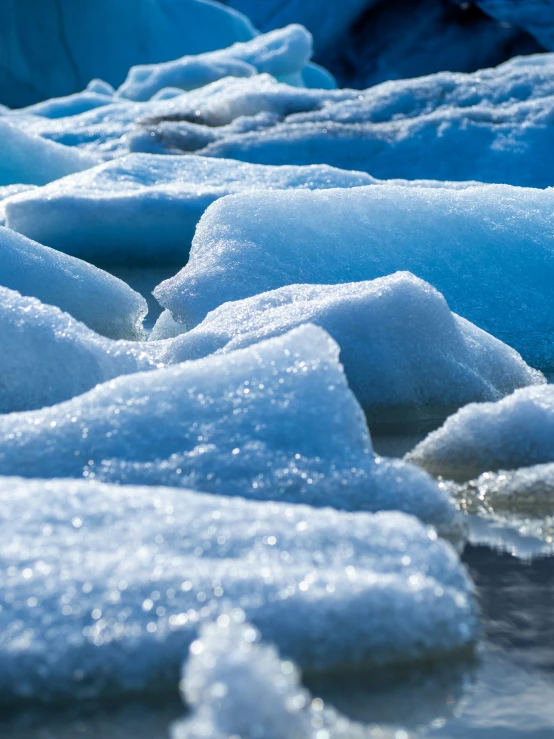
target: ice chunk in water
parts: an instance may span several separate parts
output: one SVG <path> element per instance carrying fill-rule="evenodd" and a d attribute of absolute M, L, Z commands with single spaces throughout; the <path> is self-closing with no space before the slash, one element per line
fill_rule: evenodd
<path fill-rule="evenodd" d="M 413 518 L 397 513 L 353 514 L 271 502 L 259 503 L 168 488 L 107 486 L 95 481 L 0 479 L 0 593 L 3 605 L 0 615 L 0 697 L 9 704 L 15 696 L 45 701 L 174 688 L 182 661 L 201 624 L 238 607 L 281 653 L 309 671 L 410 662 L 448 656 L 473 644 L 479 631 L 472 584 L 453 548 Z"/>
<path fill-rule="evenodd" d="M 536 368 L 554 367 L 554 302 L 552 298 L 554 263 L 551 236 L 554 226 L 554 190 L 523 189 L 500 185 L 460 189 L 392 186 L 384 185 L 341 190 L 244 193 L 211 204 L 198 225 L 188 264 L 178 275 L 156 287 L 155 297 L 189 328 L 201 322 L 210 311 L 224 303 L 296 283 L 332 284 L 372 279 L 402 269 L 428 281 L 443 294 L 451 309 L 515 348 Z"/>
<path fill-rule="evenodd" d="M 126 80 L 117 92 L 120 96 L 138 101 L 147 101 L 156 93 L 166 87 L 176 87 L 188 90 L 198 88 L 224 77 L 248 77 L 258 73 L 268 73 L 275 77 L 292 74 L 300 72 L 311 58 L 312 50 L 312 36 L 302 25 L 295 24 L 257 36 L 249 41 L 235 44 L 227 48 L 194 56 L 186 56 L 180 59 L 164 63 L 131 67 Z"/>
<path fill-rule="evenodd" d="M 100 160 L 92 154 L 58 144 L 47 140 L 37 135 L 20 130 L 15 119 L 10 123 L 5 115 L 0 120 L 0 136 L 2 140 L 2 146 L 0 150 L 0 186 L 16 184 L 27 184 L 42 185 L 69 174 L 84 170 L 97 164 Z"/>
<path fill-rule="evenodd" d="M 28 199 L 21 197 L 13 198 L 5 205 L 7 226 L 52 247 L 86 260 L 103 264 L 113 263 L 154 264 L 165 262 L 181 265 L 186 262 L 197 222 L 207 207 L 217 199 L 231 193 L 264 189 L 307 189 L 352 187 L 371 183 L 372 179 L 365 173 L 347 172 L 322 165 L 310 167 L 270 167 L 192 156 L 157 156 L 145 154 L 133 154 L 85 171 L 79 175 L 64 178 L 36 191 L 35 196 Z"/>
<path fill-rule="evenodd" d="M 6 228 L 0 227 L 0 285 L 17 291 L 24 295 L 36 297 L 46 304 L 57 306 L 99 333 L 114 339 L 138 339 L 143 337 L 142 321 L 147 312 L 146 300 L 125 283 L 113 276 L 85 262 L 44 246 Z"/>
<path fill-rule="evenodd" d="M 520 389 L 497 403 L 470 404 L 446 420 L 443 426 L 427 436 L 407 457 L 433 474 L 457 481 L 467 481 L 484 472 L 515 469 L 554 461 L 554 385 Z"/>
<path fill-rule="evenodd" d="M 516 352 L 467 321 L 451 313 L 443 297 L 431 286 L 410 274 L 401 272 L 374 281 L 333 285 L 292 285 L 239 301 L 226 303 L 210 313 L 200 325 L 176 339 L 161 345 L 156 355 L 158 360 L 168 364 L 245 347 L 267 338 L 281 334 L 305 322 L 312 322 L 328 331 L 341 347 L 341 359 L 350 385 L 360 403 L 372 420 L 391 421 L 392 408 L 405 423 L 414 415 L 421 420 L 428 414 L 441 419 L 458 407 L 472 401 L 497 399 L 524 385 L 545 383 L 543 375 L 527 366 Z M 178 326 L 168 315 L 164 315 L 151 338 L 174 334 Z M 166 335 L 163 330 L 169 321 Z"/>
<path fill-rule="evenodd" d="M 374 457 L 364 416 L 348 386 L 338 359 L 338 345 L 321 329 L 307 324 L 283 336 L 231 353 L 165 369 L 119 377 L 58 406 L 0 417 L 0 474 L 33 477 L 84 477 L 129 484 L 164 484 L 257 499 L 275 499 L 350 510 L 404 510 L 436 525 L 440 532 L 454 539 L 460 537 L 463 527 L 453 501 L 424 473 L 413 466 Z"/>

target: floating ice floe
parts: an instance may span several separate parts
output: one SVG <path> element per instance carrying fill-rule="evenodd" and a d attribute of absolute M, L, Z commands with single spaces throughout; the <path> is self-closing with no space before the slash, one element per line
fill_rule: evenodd
<path fill-rule="evenodd" d="M 369 282 L 330 286 L 292 286 L 234 303 L 227 303 L 209 314 L 199 326 L 184 334 L 184 325 L 175 323 L 167 311 L 152 332 L 164 341 L 135 342 L 111 341 L 100 336 L 56 308 L 0 287 L 0 335 L 7 350 L 0 362 L 0 372 L 4 379 L 0 394 L 0 412 L 35 409 L 67 400 L 119 375 L 148 370 L 245 348 L 309 322 L 325 328 L 340 346 L 341 358 L 349 383 L 372 425 L 388 428 L 413 423 L 419 427 L 439 422 L 464 403 L 480 400 L 496 400 L 525 385 L 545 383 L 543 375 L 527 366 L 516 352 L 463 319 L 452 314 L 441 295 L 430 286 L 406 272 Z M 40 373 L 27 373 L 28 366 L 40 367 Z"/>
<path fill-rule="evenodd" d="M 112 341 L 96 333 L 55 306 L 42 303 L 36 298 L 23 296 L 14 291 L 0 286 L 0 344 L 3 348 L 0 360 L 0 413 L 31 410 L 59 403 L 86 392 L 96 385 L 120 375 L 157 367 L 149 355 L 141 350 L 142 343 L 134 341 Z M 112 298 L 112 309 L 120 310 Z M 92 307 L 93 314 L 101 312 Z"/>
<path fill-rule="evenodd" d="M 283 655 L 309 671 L 409 663 L 445 657 L 470 648 L 478 636 L 478 619 L 472 584 L 453 548 L 413 518 L 398 513 L 350 514 L 271 502 L 259 503 L 167 488 L 108 486 L 92 481 L 1 479 L 0 556 L 1 627 L 0 682 L 2 701 L 12 703 L 14 698 L 60 700 L 175 687 L 180 666 L 202 623 L 240 608 L 268 641 L 275 643 Z"/>
<path fill-rule="evenodd" d="M 325 163 L 345 169 L 363 170 L 383 179 L 397 178 L 502 182 L 522 186 L 545 187 L 553 184 L 552 171 L 554 160 L 550 155 L 553 137 L 549 122 L 554 108 L 553 57 L 550 53 L 513 59 L 497 67 L 470 74 L 445 72 L 410 80 L 390 81 L 364 91 L 340 91 L 343 101 L 333 91 L 321 92 L 319 105 L 278 118 L 261 130 L 217 132 L 197 153 L 265 164 L 302 164 Z M 260 112 L 250 102 L 250 111 L 236 114 L 253 116 Z M 213 118 L 218 102 L 214 96 L 210 103 Z M 242 80 L 246 88 L 251 80 Z M 222 99 L 221 113 L 226 110 Z"/>
<path fill-rule="evenodd" d="M 463 484 L 443 483 L 456 499 L 468 517 L 470 540 L 477 544 L 484 544 L 492 548 L 505 550 L 526 560 L 538 556 L 550 556 L 554 551 L 554 463 L 548 463 L 519 469 L 484 473 L 476 479 Z"/>
<path fill-rule="evenodd" d="M 339 188 L 371 184 L 372 178 L 365 173 L 346 172 L 323 165 L 307 167 L 274 167 L 192 156 L 158 156 L 143 154 L 132 154 L 88 170 L 78 175 L 64 178 L 36 191 L 36 197 L 11 199 L 5 204 L 6 222 L 9 227 L 47 245 L 86 260 L 103 264 L 114 263 L 148 264 L 173 263 L 180 266 L 186 262 L 197 222 L 208 205 L 227 194 L 251 190 Z"/>
<path fill-rule="evenodd" d="M 453 540 L 463 535 L 463 523 L 451 498 L 417 467 L 374 456 L 363 413 L 348 386 L 338 359 L 338 346 L 322 329 L 309 325 L 243 350 L 159 370 L 119 377 L 71 400 L 49 408 L 0 416 L 0 474 L 30 477 L 86 477 L 127 484 L 169 485 L 263 500 L 271 499 L 351 510 L 402 510 L 416 515 Z"/>
<path fill-rule="evenodd" d="M 0 186 L 0 226 L 5 226 L 5 203 L 4 201 L 13 196 L 32 189 L 36 186 L 32 185 L 17 185 Z"/>
<path fill-rule="evenodd" d="M 372 421 L 391 422 L 391 415 L 406 424 L 411 416 L 423 420 L 429 414 L 440 419 L 453 409 L 472 401 L 499 399 L 521 386 L 545 383 L 543 375 L 527 366 L 515 351 L 462 318 L 451 313 L 443 297 L 431 286 L 410 274 L 401 272 L 375 281 L 333 285 L 293 285 L 239 301 L 226 303 L 209 314 L 200 325 L 175 340 L 156 344 L 155 360 L 168 364 L 246 347 L 267 338 L 279 335 L 303 323 L 311 322 L 327 330 L 340 346 L 340 356 L 350 386 Z M 154 330 L 154 339 L 174 336 L 179 327 L 166 312 Z"/>
<path fill-rule="evenodd" d="M 554 461 L 554 385 L 540 387 L 530 387 L 517 390 L 511 395 L 495 403 L 473 403 L 463 408 L 448 419 L 443 426 L 430 434 L 406 457 L 435 475 L 458 481 L 469 481 L 484 472 L 515 469 Z"/>
<path fill-rule="evenodd" d="M 147 305 L 145 299 L 119 279 L 85 262 L 44 246 L 8 229 L 0 226 L 0 285 L 28 296 L 32 296 L 47 304 L 57 306 L 102 335 L 115 339 L 125 339 L 134 340 L 143 338 L 142 321 L 147 312 Z"/>
<path fill-rule="evenodd" d="M 554 192 L 497 185 L 459 189 L 391 186 L 383 185 L 330 191 L 253 193 L 230 196 L 211 205 L 199 222 L 187 266 L 179 274 L 158 286 L 154 293 L 159 302 L 189 328 L 198 324 L 219 305 L 292 284 L 307 283 L 329 284 L 373 279 L 400 269 L 412 272 L 442 292 L 451 309 L 513 347 L 534 367 L 547 368 L 554 365 L 554 303 L 552 296 L 554 265 L 551 237 L 554 226 Z"/>
<path fill-rule="evenodd" d="M 15 119 L 8 121 L 9 116 L 1 116 L 0 121 L 0 136 L 2 140 L 0 151 L 0 186 L 19 184 L 42 185 L 69 174 L 84 170 L 98 163 L 99 159 L 91 154 L 46 140 L 40 136 L 20 130 Z"/>
<path fill-rule="evenodd" d="M 261 643 L 260 632 L 245 620 L 242 611 L 237 610 L 220 615 L 216 622 L 202 625 L 198 639 L 191 644 L 189 659 L 184 663 L 181 685 L 183 696 L 192 711 L 192 716 L 171 726 L 171 739 L 226 739 L 237 736 L 246 739 L 317 739 L 323 735 L 328 739 L 395 739 L 399 734 L 393 729 L 385 730 L 354 723 L 327 706 L 321 698 L 314 698 L 301 683 L 301 676 L 295 664 L 282 659 L 274 646 Z"/>
<path fill-rule="evenodd" d="M 302 25 L 294 24 L 256 37 L 249 41 L 235 44 L 227 48 L 194 56 L 189 56 L 161 64 L 143 65 L 132 67 L 125 81 L 117 93 L 122 97 L 137 101 L 146 101 L 165 87 L 174 87 L 189 90 L 204 86 L 224 77 L 249 77 L 259 73 L 268 73 L 277 78 L 290 75 L 300 74 L 312 56 L 312 36 Z"/>
<path fill-rule="evenodd" d="M 25 13 L 18 0 L 7 0 L 4 9 L 6 21 L 0 31 L 0 46 L 9 50 L 0 63 L 0 100 L 16 107 L 81 90 L 94 78 L 100 78 L 115 86 L 122 83 L 131 65 L 163 62 L 190 54 L 198 54 L 226 47 L 238 41 L 248 41 L 257 33 L 246 17 L 215 2 L 196 0 L 169 3 L 164 0 L 98 0 L 87 6 L 76 5 L 72 0 L 43 0 L 27 5 Z M 123 36 L 116 29 L 126 29 Z"/>

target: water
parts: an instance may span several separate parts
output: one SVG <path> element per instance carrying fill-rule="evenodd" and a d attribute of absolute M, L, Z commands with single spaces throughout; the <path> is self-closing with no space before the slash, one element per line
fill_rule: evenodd
<path fill-rule="evenodd" d="M 462 556 L 475 582 L 482 612 L 483 634 L 477 657 L 452 660 L 446 664 L 423 666 L 417 669 L 375 670 L 370 673 L 340 675 L 332 679 L 312 678 L 307 682 L 309 688 L 354 720 L 372 724 L 393 725 L 399 729 L 398 738 L 425 736 L 435 739 L 554 739 L 554 558 L 536 555 L 544 551 L 542 543 L 499 528 L 475 518 L 472 522 L 471 541 Z M 168 739 L 168 725 L 183 716 L 184 709 L 176 691 L 167 695 L 114 703 L 109 702 L 50 707 L 20 707 L 0 714 L 0 738 L 8 739 Z M 172 275 L 176 269 L 159 268 L 148 272 L 120 269 L 116 273 L 149 299 L 150 310 L 146 328 L 151 328 L 161 310 L 149 293 L 162 280 Z M 405 433 L 374 438 L 375 449 L 382 454 L 400 457 L 422 438 L 423 433 Z M 520 557 L 498 550 L 499 546 L 518 552 Z"/>

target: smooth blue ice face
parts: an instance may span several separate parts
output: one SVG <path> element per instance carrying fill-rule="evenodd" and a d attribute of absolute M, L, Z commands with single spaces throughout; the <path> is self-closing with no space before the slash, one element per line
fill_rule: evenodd
<path fill-rule="evenodd" d="M 58 307 L 102 335 L 114 339 L 136 340 L 144 337 L 142 322 L 148 310 L 145 299 L 116 277 L 83 261 L 35 242 L 7 228 L 0 227 L 0 285 L 23 295 L 37 298 L 43 303 Z"/>
<path fill-rule="evenodd" d="M 221 196 L 243 191 L 353 187 L 372 183 L 372 178 L 365 173 L 339 170 L 325 165 L 305 167 L 288 166 L 276 167 L 193 156 L 157 156 L 149 154 L 132 154 L 87 170 L 76 177 L 65 177 L 44 188 L 37 189 L 33 199 L 12 198 L 5 204 L 6 222 L 9 227 L 44 244 L 85 260 L 102 265 L 113 263 L 156 265 L 167 263 L 180 266 L 186 262 L 197 223 L 206 208 Z"/>
<path fill-rule="evenodd" d="M 399 270 L 407 270 L 430 283 L 443 294 L 452 310 L 517 349 L 532 366 L 542 368 L 554 367 L 554 302 L 551 295 L 554 276 L 554 192 L 497 185 L 462 189 L 384 186 L 324 191 L 234 195 L 210 206 L 198 226 L 188 265 L 177 275 L 155 289 L 156 298 L 189 328 L 201 322 L 211 310 L 226 302 L 297 283 L 331 284 L 372 279 Z"/>
<path fill-rule="evenodd" d="M 189 54 L 197 54 L 229 46 L 237 41 L 247 41 L 255 35 L 254 28 L 245 16 L 209 0 L 188 0 L 184 2 L 169 0 L 99 0 L 83 5 L 72 0 L 7 0 L 3 9 L 7 21 L 0 30 L 0 46 L 11 49 L 0 66 L 0 99 L 14 108 L 41 100 L 80 91 L 94 78 L 100 78 L 115 86 L 121 84 L 131 65 L 167 61 Z"/>
<path fill-rule="evenodd" d="M 354 514 L 272 502 L 260 503 L 169 488 L 107 486 L 92 480 L 27 480 L 4 477 L 0 481 L 0 593 L 3 602 L 0 614 L 0 699 L 5 704 L 19 698 L 47 701 L 80 697 L 114 697 L 122 693 L 177 689 L 181 664 L 202 623 L 240 607 L 266 638 L 306 670 L 416 662 L 471 648 L 478 635 L 478 619 L 472 584 L 453 548 L 412 517 L 397 513 Z"/>

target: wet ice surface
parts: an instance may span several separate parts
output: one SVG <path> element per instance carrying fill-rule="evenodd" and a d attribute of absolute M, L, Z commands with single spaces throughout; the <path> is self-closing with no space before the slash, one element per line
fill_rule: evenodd
<path fill-rule="evenodd" d="M 550 593 L 554 585 L 554 561 L 540 558 L 532 564 L 524 563 L 509 555 L 500 555 L 485 547 L 470 546 L 463 557 L 478 585 L 485 636 L 484 647 L 478 665 L 450 662 L 441 669 L 431 667 L 401 672 L 365 672 L 328 680 L 305 680 L 307 687 L 353 721 L 392 724 L 399 721 L 401 726 L 395 739 L 409 739 L 426 736 L 436 739 L 551 739 L 554 725 L 554 688 L 550 677 L 554 666 L 554 612 Z M 5 739 L 128 739 L 169 739 L 168 725 L 183 718 L 183 707 L 176 691 L 148 700 L 84 704 L 53 708 L 30 708 L 0 715 L 0 734 Z M 384 739 L 377 734 L 373 736 L 369 739 Z M 426 729 L 416 732 L 417 725 Z"/>

